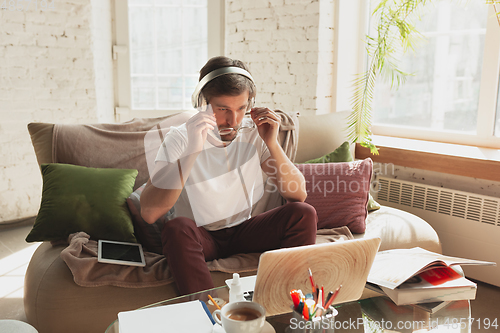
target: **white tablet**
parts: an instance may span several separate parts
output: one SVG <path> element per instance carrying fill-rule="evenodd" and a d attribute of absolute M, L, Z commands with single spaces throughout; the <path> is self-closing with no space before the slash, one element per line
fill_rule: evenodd
<path fill-rule="evenodd" d="M 108 263 L 125 265 L 140 266 L 145 266 L 145 260 L 141 244 L 104 240 L 98 240 L 98 261 L 104 263 Z"/>

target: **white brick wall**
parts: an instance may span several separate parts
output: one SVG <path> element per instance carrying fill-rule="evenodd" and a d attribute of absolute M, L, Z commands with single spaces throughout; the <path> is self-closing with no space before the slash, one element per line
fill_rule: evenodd
<path fill-rule="evenodd" d="M 334 0 L 322 0 L 320 3 L 320 16 L 318 34 L 319 45 L 318 60 L 317 94 L 317 101 L 316 105 L 317 109 L 317 114 L 325 114 L 336 110 L 336 106 L 334 102 L 333 92 L 335 79 L 334 70 L 335 53 L 334 38 L 335 38 L 334 29 L 335 22 L 334 21 Z"/>
<path fill-rule="evenodd" d="M 113 73 L 112 48 L 111 5 L 110 0 L 91 0 L 92 10 L 92 18 L 91 25 L 92 29 L 93 53 L 93 65 L 95 73 L 95 97 L 97 104 L 97 114 L 99 122 L 114 122 L 114 96 Z"/>
<path fill-rule="evenodd" d="M 109 0 L 60 0 L 54 1 L 55 9 L 50 11 L 35 10 L 34 1 L 28 10 L 18 11 L 0 10 L 0 222 L 18 219 L 36 215 L 40 203 L 41 179 L 39 170 L 26 126 L 30 122 L 80 123 L 97 121 L 97 103 L 100 98 L 100 105 L 109 105 L 113 94 L 108 97 L 97 94 L 112 92 L 107 81 L 110 76 L 106 70 L 110 63 L 104 64 L 98 69 L 101 74 L 97 78 L 93 53 L 104 48 L 103 44 L 110 42 L 110 36 L 98 21 L 93 32 L 102 34 L 99 40 L 93 43 L 92 36 L 92 18 L 102 19 L 109 10 Z M 92 3 L 101 14 L 92 15 L 93 10 Z M 103 59 L 104 50 L 99 56 Z M 111 51 L 108 45 L 109 58 Z M 106 24 L 111 24 L 110 19 Z"/>
<path fill-rule="evenodd" d="M 256 81 L 258 91 L 257 98 L 257 104 L 274 108 L 278 108 L 288 112 L 299 111 L 303 114 L 315 113 L 317 108 L 318 63 L 319 51 L 318 39 L 319 19 L 319 5 L 321 0 L 226 0 L 226 54 L 230 57 L 240 59 L 248 64 Z"/>

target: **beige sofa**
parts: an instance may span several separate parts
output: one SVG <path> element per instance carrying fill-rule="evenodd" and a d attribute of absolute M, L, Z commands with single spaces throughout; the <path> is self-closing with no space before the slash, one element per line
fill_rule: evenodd
<path fill-rule="evenodd" d="M 40 333 L 79 332 L 104 332 L 110 323 L 116 319 L 119 311 L 134 309 L 152 303 L 173 297 L 178 293 L 174 284 L 150 288 L 95 287 L 90 288 L 80 287 L 74 283 L 72 274 L 59 255 L 64 246 L 53 246 L 45 241 L 34 253 L 26 273 L 24 302 L 27 319 Z M 373 237 L 380 237 L 382 241 L 380 250 L 395 248 L 409 248 L 417 246 L 436 252 L 441 252 L 441 246 L 436 232 L 423 220 L 411 214 L 388 207 L 382 207 L 380 210 L 370 213 L 366 221 L 367 226 L 365 234 L 357 234 L 354 238 Z M 334 150 L 345 140 L 346 112 L 316 116 L 299 116 L 299 141 L 296 159 L 298 163 L 321 156 Z M 29 129 L 39 164 L 51 162 L 53 124 L 30 124 Z M 215 285 L 223 285 L 229 274 L 220 272 L 211 272 Z"/>

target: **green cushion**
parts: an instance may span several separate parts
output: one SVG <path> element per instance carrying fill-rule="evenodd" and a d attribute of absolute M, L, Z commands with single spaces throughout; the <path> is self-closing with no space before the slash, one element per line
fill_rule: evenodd
<path fill-rule="evenodd" d="M 321 157 L 314 159 L 306 161 L 305 163 L 325 163 L 346 162 L 351 162 L 355 160 L 351 153 L 350 148 L 349 142 L 346 141 L 334 151 Z M 376 202 L 370 194 L 367 206 L 367 211 L 374 211 L 380 209 L 380 205 Z"/>
<path fill-rule="evenodd" d="M 306 161 L 305 163 L 324 163 L 345 162 L 350 162 L 354 161 L 354 159 L 351 153 L 350 148 L 349 142 L 346 141 L 334 151 L 321 157 L 314 159 Z"/>
<path fill-rule="evenodd" d="M 369 199 L 367 204 L 367 208 L 368 212 L 374 211 L 379 209 L 381 208 L 380 204 L 379 204 L 375 201 L 371 195 L 370 193 L 369 195 Z"/>
<path fill-rule="evenodd" d="M 41 164 L 43 184 L 41 205 L 33 227 L 26 238 L 26 242 L 66 240 L 71 233 L 82 231 L 86 232 L 93 239 L 102 239 L 131 242 L 136 242 L 132 220 L 126 205 L 126 199 L 132 193 L 134 184 L 138 171 L 130 169 L 107 169 L 91 168 L 67 164 L 54 164 Z"/>

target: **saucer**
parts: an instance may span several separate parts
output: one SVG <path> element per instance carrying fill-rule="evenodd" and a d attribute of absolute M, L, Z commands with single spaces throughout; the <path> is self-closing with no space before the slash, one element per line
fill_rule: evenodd
<path fill-rule="evenodd" d="M 275 329 L 266 321 L 261 332 L 259 333 L 276 333 Z M 212 333 L 225 333 L 225 331 L 222 326 L 216 323 L 217 324 L 214 324 Z"/>

